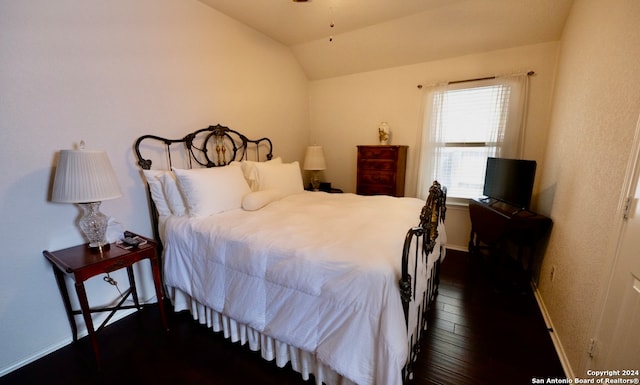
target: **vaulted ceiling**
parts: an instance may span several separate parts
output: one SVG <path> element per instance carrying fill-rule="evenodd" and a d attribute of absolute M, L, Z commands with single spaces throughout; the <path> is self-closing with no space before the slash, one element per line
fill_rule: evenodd
<path fill-rule="evenodd" d="M 290 47 L 309 78 L 313 80 L 470 54 L 519 46 L 559 40 L 573 0 L 311 0 L 304 2 L 289 0 L 198 0 L 203 3 L 241 22 Z"/>

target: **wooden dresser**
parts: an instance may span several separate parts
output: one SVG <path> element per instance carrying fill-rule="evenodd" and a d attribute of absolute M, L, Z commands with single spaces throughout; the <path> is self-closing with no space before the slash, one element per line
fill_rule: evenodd
<path fill-rule="evenodd" d="M 357 184 L 356 193 L 362 195 L 381 195 L 404 196 L 405 177 L 407 146 L 387 145 L 361 145 L 357 147 L 358 151 L 357 160 Z"/>

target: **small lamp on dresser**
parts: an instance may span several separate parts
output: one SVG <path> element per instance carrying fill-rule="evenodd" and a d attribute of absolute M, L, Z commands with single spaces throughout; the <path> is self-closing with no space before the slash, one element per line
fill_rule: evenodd
<path fill-rule="evenodd" d="M 326 163 L 322 146 L 318 146 L 314 145 L 307 148 L 304 161 L 304 170 L 311 171 L 311 183 L 313 191 L 318 191 L 320 183 L 318 172 L 326 169 Z"/>
<path fill-rule="evenodd" d="M 65 203 L 77 203 L 83 208 L 84 213 L 79 222 L 80 227 L 89 241 L 89 247 L 99 249 L 108 244 L 105 237 L 108 219 L 99 209 L 101 201 L 118 198 L 122 195 L 116 176 L 105 151 L 84 150 L 84 142 L 81 142 L 79 150 L 60 150 L 58 162 L 54 179 L 51 201 Z"/>

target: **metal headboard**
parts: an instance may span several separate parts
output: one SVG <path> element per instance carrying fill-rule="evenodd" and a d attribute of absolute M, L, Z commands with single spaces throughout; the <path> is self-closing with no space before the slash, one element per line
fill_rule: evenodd
<path fill-rule="evenodd" d="M 189 168 L 193 167 L 193 162 L 203 167 L 216 167 L 228 165 L 231 161 L 239 161 L 248 158 L 249 147 L 254 146 L 256 160 L 260 159 L 260 149 L 266 149 L 266 160 L 272 159 L 273 146 L 270 138 L 248 139 L 245 135 L 220 124 L 203 128 L 188 134 L 180 139 L 168 139 L 153 135 L 145 135 L 138 138 L 135 143 L 135 152 L 138 159 L 138 164 L 142 169 L 151 170 L 152 161 L 142 156 L 140 147 L 143 141 L 148 140 L 161 141 L 166 147 L 166 153 L 169 163 L 169 170 L 172 166 L 172 144 L 184 144 L 182 150 L 186 151 Z M 209 151 L 214 149 L 215 156 Z"/>
<path fill-rule="evenodd" d="M 176 156 L 186 157 L 187 168 L 200 167 L 218 167 L 225 166 L 234 161 L 239 161 L 249 159 L 251 153 L 251 160 L 271 160 L 273 156 L 273 146 L 270 138 L 250 139 L 240 133 L 220 124 L 196 130 L 179 139 L 168 139 L 153 135 L 145 135 L 138 138 L 135 143 L 134 148 L 137 159 L 137 164 L 144 170 L 150 170 L 153 164 L 152 160 L 143 156 L 141 152 L 142 148 L 149 144 L 151 148 L 158 150 L 158 144 L 164 147 L 163 152 L 168 163 L 167 171 L 172 169 L 173 163 L 172 153 Z M 153 226 L 154 235 L 160 250 L 162 247 L 158 229 L 159 220 L 157 211 L 149 189 L 148 198 Z M 153 152 L 150 148 L 146 148 L 149 153 Z"/>

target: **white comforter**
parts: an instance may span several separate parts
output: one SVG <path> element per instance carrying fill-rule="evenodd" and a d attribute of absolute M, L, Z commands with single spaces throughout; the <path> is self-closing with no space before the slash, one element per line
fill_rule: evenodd
<path fill-rule="evenodd" d="M 363 197 L 352 194 L 329 194 L 317 192 L 303 192 L 275 201 L 256 211 L 235 210 L 204 218 L 170 217 L 165 222 L 164 278 L 167 286 L 181 290 L 211 308 L 278 340 L 315 354 L 319 360 L 356 384 L 402 384 L 401 371 L 408 356 L 408 340 L 398 287 L 403 241 L 407 230 L 419 223 L 419 213 L 425 202 L 417 199 L 382 196 Z"/>

